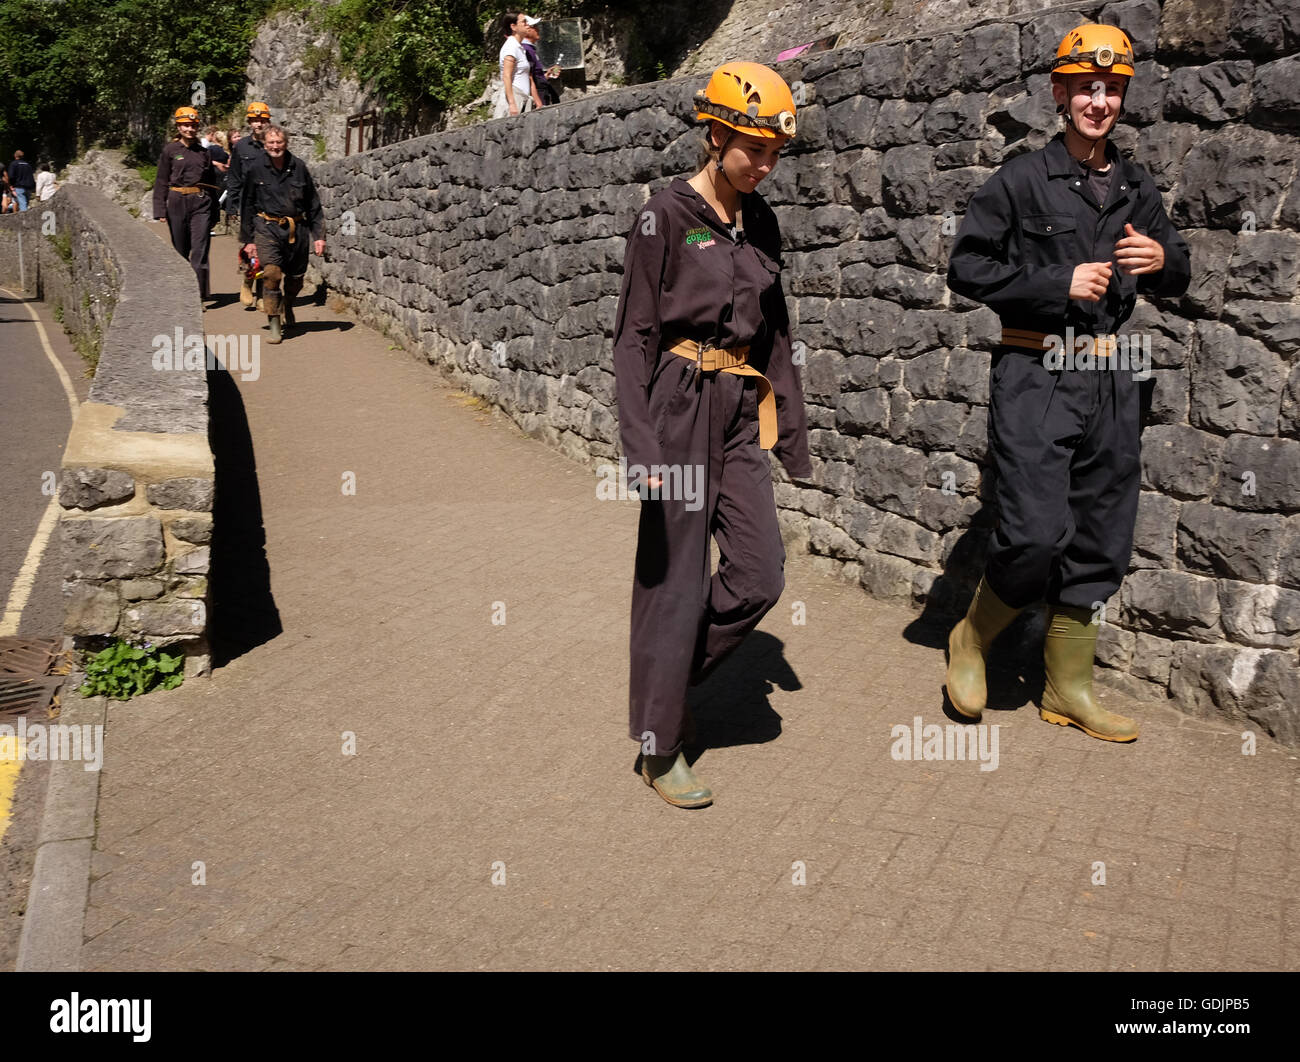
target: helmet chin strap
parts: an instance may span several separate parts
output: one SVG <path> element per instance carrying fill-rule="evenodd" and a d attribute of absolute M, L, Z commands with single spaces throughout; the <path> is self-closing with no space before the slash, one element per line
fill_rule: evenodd
<path fill-rule="evenodd" d="M 730 180 L 726 173 L 723 163 L 723 157 L 731 140 L 735 137 L 735 132 L 731 131 L 719 150 L 719 156 L 715 166 L 713 178 L 715 191 L 717 187 L 717 175 L 721 175 L 724 180 L 739 194 L 740 192 Z"/>

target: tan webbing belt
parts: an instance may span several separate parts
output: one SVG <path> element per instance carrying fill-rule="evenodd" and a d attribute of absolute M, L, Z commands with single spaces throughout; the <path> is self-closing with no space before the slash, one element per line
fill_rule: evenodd
<path fill-rule="evenodd" d="M 694 340 L 682 339 L 666 347 L 669 352 L 694 362 L 701 372 L 723 372 L 736 375 L 753 377 L 757 379 L 760 447 L 766 450 L 772 449 L 778 438 L 776 402 L 770 381 L 758 370 L 747 364 L 748 346 L 732 348 L 705 348 L 703 344 Z"/>
<path fill-rule="evenodd" d="M 170 190 L 183 194 L 199 194 L 203 189 L 219 190 L 217 186 L 204 184 L 193 186 L 169 186 Z"/>
<path fill-rule="evenodd" d="M 1007 328 L 1003 327 L 1002 332 L 1001 344 L 1042 352 L 1052 349 L 1049 334 L 1028 330 Z M 1116 351 L 1116 336 L 1112 334 L 1103 336 L 1076 336 L 1075 341 L 1089 338 L 1092 342 L 1092 351 L 1095 356 L 1103 358 L 1111 357 Z M 1063 343 L 1063 337 L 1059 336 L 1055 337 L 1059 343 Z"/>
<path fill-rule="evenodd" d="M 297 221 L 305 220 L 305 216 L 301 215 L 297 216 L 276 216 L 260 211 L 257 215 L 282 227 L 287 223 L 289 227 L 289 235 L 288 242 L 292 245 L 295 241 L 295 225 Z"/>

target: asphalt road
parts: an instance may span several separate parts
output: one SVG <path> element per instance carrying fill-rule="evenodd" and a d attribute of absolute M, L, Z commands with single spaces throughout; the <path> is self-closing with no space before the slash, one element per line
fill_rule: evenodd
<path fill-rule="evenodd" d="M 72 418 L 64 386 L 46 350 L 45 341 L 63 369 L 79 402 L 86 398 L 89 388 L 86 366 L 45 304 L 22 301 L 0 288 L 0 625 L 0 633 L 52 638 L 62 634 L 61 562 L 57 534 L 51 534 L 35 568 L 35 581 L 19 616 L 6 613 L 14 585 L 57 487 L 58 473 Z M 43 760 L 0 764 L 0 969 L 13 969 L 29 886 L 48 770 Z M 0 717 L 0 722 L 16 725 L 17 715 Z M 45 342 L 32 318 L 33 312 L 44 328 Z"/>
<path fill-rule="evenodd" d="M 6 602 L 57 484 L 60 463 L 71 426 L 71 414 L 64 390 L 27 309 L 35 310 L 54 354 L 67 373 L 79 401 L 85 400 L 90 385 L 84 361 L 77 355 L 61 326 L 53 320 L 48 306 L 34 302 L 25 304 L 0 288 L 0 603 Z M 61 574 L 59 568 L 57 539 L 51 538 L 15 633 L 37 637 L 59 636 L 62 631 Z"/>

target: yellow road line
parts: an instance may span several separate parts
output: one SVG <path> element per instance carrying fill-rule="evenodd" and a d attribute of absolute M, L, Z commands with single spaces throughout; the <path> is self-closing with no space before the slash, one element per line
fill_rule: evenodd
<path fill-rule="evenodd" d="M 21 616 L 30 595 L 42 557 L 58 521 L 59 507 L 56 496 L 51 498 L 28 549 L 22 565 L 13 583 L 0 620 L 0 636 L 12 636 L 17 634 Z M 0 292 L 18 301 L 35 325 L 45 354 L 58 376 L 68 402 L 72 421 L 78 416 L 79 404 L 69 376 L 55 354 L 43 325 L 26 300 L 6 288 L 0 287 Z"/>
<path fill-rule="evenodd" d="M 0 841 L 4 837 L 11 820 L 13 797 L 22 763 L 23 747 L 15 736 L 0 739 Z"/>

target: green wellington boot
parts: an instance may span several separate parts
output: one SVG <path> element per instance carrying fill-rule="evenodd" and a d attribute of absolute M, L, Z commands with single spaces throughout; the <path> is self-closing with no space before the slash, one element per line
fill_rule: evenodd
<path fill-rule="evenodd" d="M 279 290 L 264 292 L 263 302 L 270 329 L 269 343 L 274 344 L 280 343 L 282 339 L 281 320 L 280 316 L 281 310 L 281 295 Z"/>
<path fill-rule="evenodd" d="M 966 615 L 952 630 L 949 640 L 949 658 L 946 676 L 946 688 L 953 707 L 963 716 L 978 722 L 987 703 L 985 664 L 988 651 L 993 641 L 1010 623 L 1021 610 L 1004 604 L 991 589 L 986 579 L 982 579 Z"/>
<path fill-rule="evenodd" d="M 1040 715 L 1043 720 L 1063 726 L 1075 725 L 1089 735 L 1103 740 L 1129 743 L 1138 737 L 1138 725 L 1134 720 L 1104 709 L 1092 695 L 1092 675 L 1099 624 L 1093 622 L 1090 609 L 1057 605 L 1052 606 L 1044 650 L 1046 679 Z"/>
<path fill-rule="evenodd" d="M 642 756 L 642 776 L 647 785 L 651 786 L 671 805 L 686 808 L 700 808 L 712 804 L 712 791 L 700 781 L 688 764 L 683 753 L 679 752 L 674 756 Z"/>

